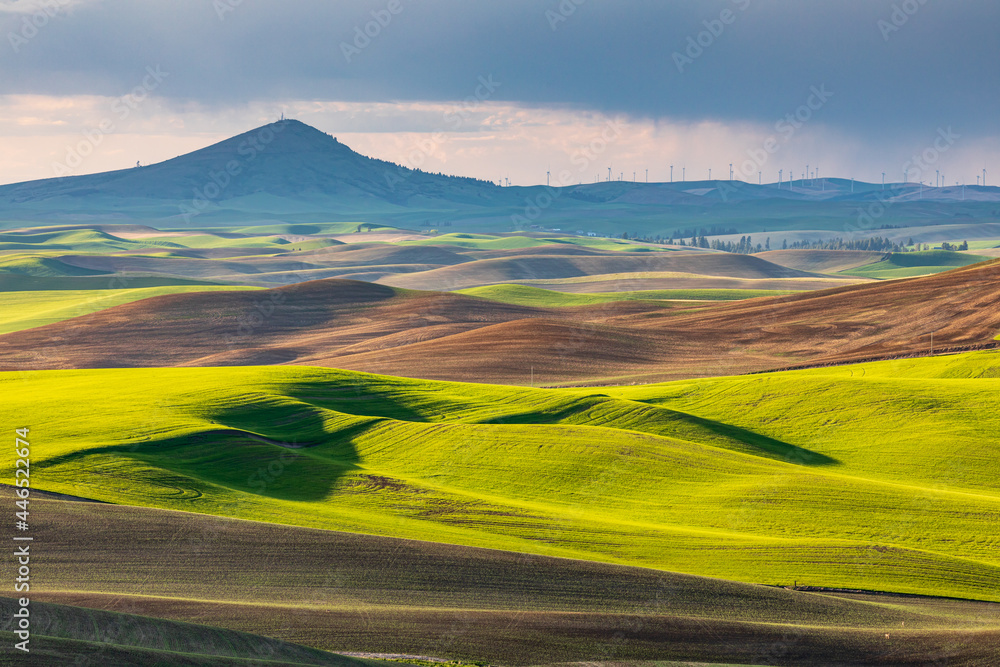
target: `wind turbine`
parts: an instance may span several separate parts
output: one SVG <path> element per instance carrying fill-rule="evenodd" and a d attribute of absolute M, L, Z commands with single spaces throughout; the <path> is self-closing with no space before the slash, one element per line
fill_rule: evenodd
<path fill-rule="evenodd" d="M 711 181 L 711 173 L 712 169 L 710 167 L 708 170 L 709 177 L 708 180 Z"/>
<path fill-rule="evenodd" d="M 984 167 L 983 172 L 983 176 L 982 183 L 985 188 L 986 185 L 986 177 L 987 171 Z"/>
<path fill-rule="evenodd" d="M 674 167 L 673 165 L 670 165 L 670 181 L 672 184 L 674 179 L 673 175 L 673 171 Z"/>
<path fill-rule="evenodd" d="M 646 175 L 645 176 L 645 182 L 648 183 L 648 167 L 645 171 Z"/>
<path fill-rule="evenodd" d="M 729 165 L 730 171 L 729 180 L 732 181 L 733 179 L 733 165 L 731 162 Z"/>
<path fill-rule="evenodd" d="M 683 183 L 686 179 L 686 167 L 682 167 L 682 181 Z"/>
<path fill-rule="evenodd" d="M 762 173 L 760 170 L 758 173 L 758 184 L 761 185 L 762 185 Z"/>
<path fill-rule="evenodd" d="M 779 182 L 778 186 L 780 190 L 781 187 L 783 178 L 783 170 L 779 168 Z"/>
<path fill-rule="evenodd" d="M 936 169 L 936 175 L 935 188 L 939 187 L 940 177 L 940 171 Z"/>
<path fill-rule="evenodd" d="M 885 188 L 885 176 L 886 174 L 883 170 L 882 175 L 882 189 L 884 192 Z"/>
<path fill-rule="evenodd" d="M 547 171 L 547 187 L 550 186 L 550 171 Z"/>
<path fill-rule="evenodd" d="M 612 167 L 610 165 L 608 168 L 609 175 L 608 178 L 608 182 L 611 182 L 612 171 Z"/>

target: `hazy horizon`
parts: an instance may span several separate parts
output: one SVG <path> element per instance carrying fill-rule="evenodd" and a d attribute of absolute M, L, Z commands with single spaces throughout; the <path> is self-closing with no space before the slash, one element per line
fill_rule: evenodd
<path fill-rule="evenodd" d="M 523 185 L 545 184 L 547 172 L 571 171 L 575 184 L 624 173 L 624 180 L 669 182 L 671 164 L 689 180 L 728 178 L 729 164 L 749 182 L 778 180 L 778 169 L 801 176 L 808 164 L 823 176 L 899 182 L 913 156 L 935 155 L 919 174 L 912 169 L 907 180 L 971 184 L 997 161 L 1000 139 L 991 115 L 1000 92 L 996 63 L 1000 44 L 988 34 L 1000 21 L 1000 7 L 965 1 L 940 5 L 912 0 L 825 4 L 728 0 L 664 7 L 636 1 L 607 6 L 581 0 L 466 6 L 447 0 L 421 5 L 385 0 L 336 7 L 305 1 L 297 12 L 227 0 L 210 4 L 157 0 L 137 6 L 120 0 L 62 0 L 48 4 L 9 0 L 0 4 L 0 28 L 8 44 L 0 49 L 0 183 L 100 172 L 168 160 L 279 118 L 282 112 L 336 136 L 359 153 L 431 171 Z M 933 149 L 941 131 L 955 137 L 943 152 Z"/>

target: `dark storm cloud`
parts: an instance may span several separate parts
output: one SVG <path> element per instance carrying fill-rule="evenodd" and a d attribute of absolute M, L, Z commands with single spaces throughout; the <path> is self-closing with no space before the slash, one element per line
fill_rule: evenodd
<path fill-rule="evenodd" d="M 170 71 L 170 81 L 157 94 L 221 107 L 252 100 L 309 99 L 356 101 L 459 100 L 474 93 L 478 77 L 492 74 L 501 84 L 490 99 L 538 105 L 562 105 L 641 116 L 772 123 L 805 101 L 810 87 L 825 84 L 835 95 L 823 112 L 823 122 L 861 137 L 885 137 L 952 125 L 967 133 L 993 133 L 1000 100 L 1000 3 L 975 0 L 719 0 L 699 2 L 655 2 L 648 0 L 515 0 L 479 2 L 464 0 L 380 0 L 360 2 L 233 0 L 85 0 L 59 10 L 25 39 L 27 14 L 0 12 L 0 93 L 87 94 L 119 95 L 139 83 L 148 64 Z M 39 0 L 52 7 L 66 0 Z M 356 37 L 367 28 L 375 37 Z"/>

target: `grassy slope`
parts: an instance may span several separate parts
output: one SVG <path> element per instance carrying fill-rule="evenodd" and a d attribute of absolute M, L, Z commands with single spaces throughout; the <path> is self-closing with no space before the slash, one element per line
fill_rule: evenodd
<path fill-rule="evenodd" d="M 107 290 L 112 289 L 157 287 L 218 285 L 218 283 L 167 277 L 142 277 L 130 276 L 126 277 L 105 274 L 89 276 L 37 276 L 7 273 L 0 273 L 0 292 L 41 291 Z"/>
<path fill-rule="evenodd" d="M 488 250 L 517 249 L 546 246 L 570 245 L 603 250 L 634 252 L 670 252 L 673 248 L 643 245 L 607 238 L 575 237 L 546 237 L 510 235 L 501 235 L 454 233 L 433 236 L 425 240 L 400 242 L 400 245 L 436 245 L 455 246 L 469 249 Z"/>
<path fill-rule="evenodd" d="M 250 287 L 204 286 L 185 286 L 181 285 L 129 289 L 26 291 L 0 292 L 0 334 L 13 332 L 45 325 L 147 298 L 168 294 L 225 290 L 236 290 L 259 289 Z"/>
<path fill-rule="evenodd" d="M 312 368 L 146 369 L 9 373 L 2 375 L 4 422 L 35 428 L 33 477 L 39 488 L 116 502 L 647 566 L 752 582 L 850 587 L 997 600 L 1000 583 L 994 526 L 1000 513 L 1000 485 L 996 476 L 1000 355 L 984 353 L 937 359 L 608 390 L 549 390 L 423 382 Z M 7 452 L 3 465 L 10 476 L 11 452 Z"/>
<path fill-rule="evenodd" d="M 759 289 L 778 292 L 789 292 L 827 288 L 862 282 L 859 278 L 840 277 L 816 278 L 743 278 L 679 272 L 636 272 L 586 275 L 573 278 L 542 279 L 536 278 L 510 281 L 506 284 L 521 284 L 563 292 L 584 293 L 607 293 L 625 288 L 629 291 L 684 289 L 697 289 L 755 290 Z"/>
<path fill-rule="evenodd" d="M 892 253 L 889 259 L 840 272 L 844 275 L 881 279 L 903 278 L 938 273 L 992 259 L 988 257 L 953 251 L 932 250 L 926 251 L 903 253 Z"/>
<path fill-rule="evenodd" d="M 644 300 L 685 300 L 708 301 L 727 301 L 768 296 L 776 296 L 796 293 L 792 291 L 762 290 L 716 289 L 664 290 L 647 290 L 583 294 L 559 292 L 523 285 L 503 284 L 458 290 L 458 293 L 484 298 L 504 303 L 535 307 L 555 307 L 582 306 L 621 301 Z"/>
<path fill-rule="evenodd" d="M 0 271 L 4 274 L 10 274 L 22 276 L 49 277 L 70 277 L 103 275 L 101 271 L 91 270 L 69 265 L 53 257 L 47 256 L 43 253 L 39 254 L 17 253 L 0 256 Z"/>
<path fill-rule="evenodd" d="M 336 667 L 390 664 L 384 661 L 354 659 L 273 639 L 230 630 L 128 614 L 33 601 L 30 608 L 32 621 L 30 653 L 22 656 L 25 660 L 30 657 L 30 665 L 109 664 L 120 666 L 169 665 L 207 666 L 214 665 L 236 666 L 247 665 L 312 665 Z M 8 648 L 21 639 L 15 638 L 12 614 L 19 608 L 13 599 L 0 597 L 3 620 L 0 631 L 7 652 L 18 653 Z"/>
<path fill-rule="evenodd" d="M 928 598 L 824 594 L 750 585 L 652 570 L 424 542 L 300 528 L 136 507 L 37 499 L 32 502 L 33 534 L 45 548 L 45 575 L 32 590 L 35 599 L 195 622 L 261 634 L 336 652 L 400 653 L 514 664 L 608 659 L 611 645 L 617 658 L 693 658 L 737 662 L 769 662 L 767 647 L 792 635 L 799 664 L 829 664 L 833 655 L 869 664 L 889 646 L 871 642 L 885 632 L 908 631 L 892 648 L 925 658 L 959 642 L 966 650 L 948 654 L 954 666 L 980 634 L 1000 628 L 1000 605 Z M 4 502 L 11 502 L 11 491 L 0 490 Z M 458 627 L 461 639 L 450 642 Z"/>
<path fill-rule="evenodd" d="M 215 234 L 190 232 L 182 235 L 168 234 L 161 236 L 150 235 L 130 239 L 125 231 L 121 237 L 114 234 L 94 229 L 82 229 L 62 231 L 46 231 L 43 227 L 21 232 L 0 233 L 0 252 L 30 251 L 34 253 L 105 253 L 123 251 L 193 248 L 272 248 L 276 250 L 285 250 L 295 245 L 275 234 L 247 235 L 231 237 L 232 230 L 227 230 L 228 236 L 220 236 Z M 311 247 L 322 247 L 337 243 L 327 240 L 319 243 L 313 242 Z"/>

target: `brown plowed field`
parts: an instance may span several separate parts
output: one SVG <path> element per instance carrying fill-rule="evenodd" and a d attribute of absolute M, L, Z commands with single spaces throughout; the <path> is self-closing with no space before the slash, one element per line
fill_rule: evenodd
<path fill-rule="evenodd" d="M 548 309 L 505 305 L 460 295 L 399 290 L 380 285 L 342 280 L 315 281 L 262 292 L 177 294 L 136 302 L 67 321 L 0 337 L 0 366 L 3 370 L 140 366 L 237 365 L 287 363 L 327 366 L 414 377 L 517 384 L 544 383 L 643 381 L 744 372 L 930 353 L 933 330 L 935 352 L 995 346 L 1000 326 L 1000 262 L 990 262 L 932 276 L 843 287 L 797 295 L 687 308 L 644 302 L 620 302 L 580 308 Z"/>
<path fill-rule="evenodd" d="M 46 574 L 32 590 L 32 600 L 111 610 L 253 632 L 327 650 L 403 653 L 489 662 L 496 665 L 527 665 L 606 660 L 701 659 L 728 663 L 800 665 L 943 664 L 966 667 L 997 664 L 997 604 L 928 598 L 822 594 L 766 587 L 646 569 L 384 537 L 301 528 L 137 507 L 37 499 L 36 537 L 45 547 Z M 0 497 L 12 504 L 14 495 L 3 489 Z"/>

